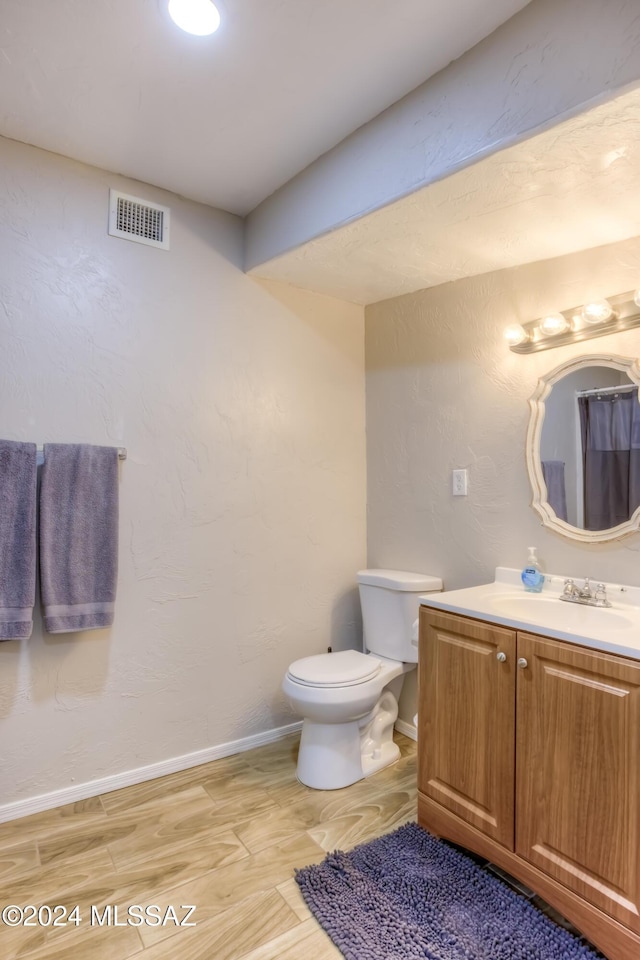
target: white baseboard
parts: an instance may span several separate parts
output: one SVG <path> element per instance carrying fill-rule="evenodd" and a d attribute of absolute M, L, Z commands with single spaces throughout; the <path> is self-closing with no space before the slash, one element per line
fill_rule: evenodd
<path fill-rule="evenodd" d="M 294 723 L 231 742 L 176 757 L 103 778 L 87 782 L 0 806 L 0 822 L 9 821 L 63 805 L 79 801 L 163 776 L 252 749 L 281 739 L 300 730 L 302 726 L 302 720 Z"/>
<path fill-rule="evenodd" d="M 409 738 L 417 742 L 417 729 L 415 725 L 402 720 L 396 720 L 395 725 L 395 729 Z"/>

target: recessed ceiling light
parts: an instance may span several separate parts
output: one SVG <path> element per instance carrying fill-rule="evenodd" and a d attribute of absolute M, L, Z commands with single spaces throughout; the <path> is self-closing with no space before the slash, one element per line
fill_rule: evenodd
<path fill-rule="evenodd" d="M 187 32 L 199 36 L 205 36 L 214 33 L 220 25 L 220 15 L 218 10 L 211 0 L 169 0 L 167 9 L 172 19 L 178 27 Z"/>

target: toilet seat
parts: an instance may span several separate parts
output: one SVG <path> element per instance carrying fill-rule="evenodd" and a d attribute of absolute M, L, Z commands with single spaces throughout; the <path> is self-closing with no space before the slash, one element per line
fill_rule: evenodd
<path fill-rule="evenodd" d="M 380 672 L 381 662 L 378 658 L 353 650 L 347 650 L 334 653 L 316 655 L 300 659 L 291 664 L 288 671 L 289 678 L 294 682 L 304 686 L 323 688 L 334 688 L 358 685 L 372 679 Z"/>

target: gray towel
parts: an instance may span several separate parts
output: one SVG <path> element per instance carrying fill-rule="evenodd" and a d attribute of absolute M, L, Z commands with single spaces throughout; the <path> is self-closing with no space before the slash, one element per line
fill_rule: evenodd
<path fill-rule="evenodd" d="M 118 532 L 118 448 L 83 445 L 49 444 L 44 447 L 44 462 L 40 495 L 40 562 L 42 597 L 45 628 L 50 633 L 74 632 L 105 627 L 113 622 L 117 572 Z"/>
<path fill-rule="evenodd" d="M 35 444 L 0 440 L 0 640 L 31 637 L 35 596 L 36 552 L 36 497 L 37 449 Z"/>
<path fill-rule="evenodd" d="M 565 465 L 563 461 L 551 460 L 541 461 L 543 477 L 547 488 L 547 500 L 559 519 L 567 521 L 567 509 L 565 479 Z"/>

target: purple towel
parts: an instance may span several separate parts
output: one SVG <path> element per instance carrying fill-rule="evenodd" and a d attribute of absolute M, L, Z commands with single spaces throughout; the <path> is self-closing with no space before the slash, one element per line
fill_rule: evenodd
<path fill-rule="evenodd" d="M 556 514 L 559 519 L 567 521 L 567 508 L 565 478 L 565 464 L 563 461 L 551 460 L 541 461 L 543 477 L 547 490 L 547 501 Z"/>
<path fill-rule="evenodd" d="M 118 448 L 83 445 L 49 444 L 44 447 L 44 462 L 40 495 L 40 569 L 45 628 L 50 633 L 74 632 L 106 627 L 113 622 L 117 572 L 118 534 Z"/>
<path fill-rule="evenodd" d="M 35 444 L 0 440 L 0 640 L 29 638 L 32 632 L 35 595 L 36 553 L 36 497 L 37 449 Z"/>

